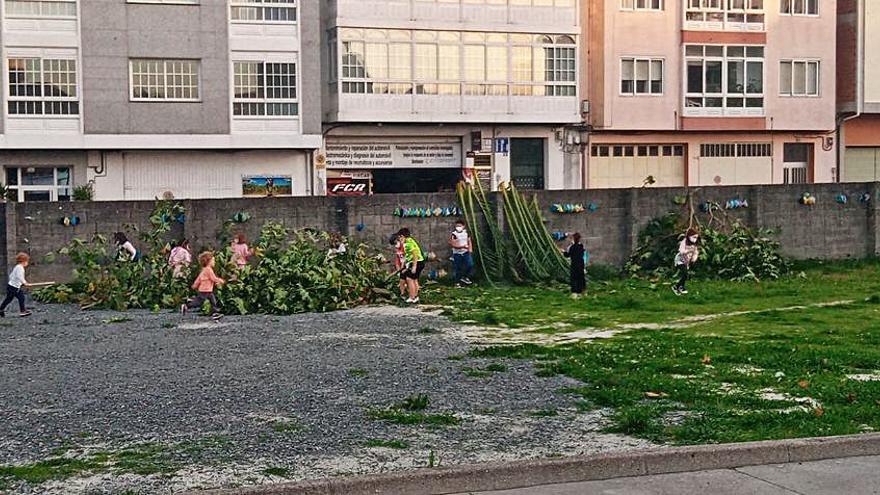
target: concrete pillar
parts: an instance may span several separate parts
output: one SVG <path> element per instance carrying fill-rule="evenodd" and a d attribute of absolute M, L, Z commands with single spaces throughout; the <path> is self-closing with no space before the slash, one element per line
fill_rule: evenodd
<path fill-rule="evenodd" d="M 626 191 L 626 210 L 627 216 L 626 229 L 624 233 L 625 237 L 625 246 L 629 247 L 627 252 L 624 256 L 624 260 L 628 257 L 630 253 L 634 252 L 638 245 L 638 240 L 640 225 L 639 202 L 638 203 L 640 189 L 636 188 L 632 188 Z"/>

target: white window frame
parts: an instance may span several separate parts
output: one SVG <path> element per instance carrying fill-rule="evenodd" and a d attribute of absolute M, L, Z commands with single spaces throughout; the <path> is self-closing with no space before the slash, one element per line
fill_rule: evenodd
<path fill-rule="evenodd" d="M 201 82 L 201 60 L 195 59 L 162 59 L 140 58 L 131 58 L 129 61 L 129 101 L 134 102 L 200 102 L 202 93 Z M 165 97 L 140 97 L 135 95 L 134 76 L 134 64 L 137 62 L 162 62 L 162 87 Z M 176 98 L 168 96 L 168 88 L 172 86 L 168 82 L 169 73 L 168 64 L 179 62 L 195 63 L 196 71 L 196 96 L 191 98 Z"/>
<path fill-rule="evenodd" d="M 784 97 L 811 98 L 816 98 L 821 96 L 821 62 L 817 59 L 785 59 L 780 61 L 779 76 L 779 95 Z M 795 78 L 794 69 L 797 64 L 804 64 L 804 82 L 803 80 L 804 93 L 799 93 L 795 92 Z M 808 89 L 809 85 L 810 66 L 815 66 L 815 93 L 810 93 Z M 790 78 L 787 89 L 783 77 L 783 66 L 788 64 L 789 68 L 788 74 Z"/>
<path fill-rule="evenodd" d="M 154 4 L 177 5 L 199 5 L 201 0 L 126 0 L 126 3 L 133 4 Z"/>
<path fill-rule="evenodd" d="M 50 201 L 55 202 L 59 201 L 59 191 L 66 188 L 71 201 L 73 199 L 74 179 L 74 169 L 73 165 L 62 166 L 52 165 L 30 165 L 24 166 L 16 165 L 4 166 L 3 177 L 5 183 L 7 170 L 15 169 L 17 173 L 17 181 L 18 185 L 12 185 L 5 184 L 10 191 L 16 191 L 17 202 L 25 202 L 24 193 L 30 191 L 43 192 L 48 191 L 50 194 Z M 22 185 L 22 170 L 26 170 L 30 168 L 49 168 L 53 169 L 53 185 Z M 69 186 L 58 186 L 58 170 L 62 168 L 68 169 L 69 178 Z"/>
<path fill-rule="evenodd" d="M 618 87 L 618 95 L 628 97 L 653 96 L 663 96 L 665 92 L 666 86 L 665 74 L 666 66 L 665 58 L 657 57 L 647 57 L 625 56 L 620 58 L 620 75 Z M 647 62 L 648 68 L 646 92 L 637 92 L 638 88 L 637 67 L 639 62 Z M 623 86 L 624 64 L 631 61 L 633 65 L 633 77 L 632 92 L 627 92 L 623 91 Z M 660 70 L 660 92 L 654 92 L 652 85 L 654 81 L 654 66 L 658 61 L 661 65 Z"/>
<path fill-rule="evenodd" d="M 80 99 L 79 62 L 75 56 L 64 56 L 45 54 L 27 54 L 7 53 L 3 66 L 4 74 L 2 79 L 5 83 L 5 91 L 6 101 L 4 105 L 4 111 L 10 119 L 60 119 L 79 118 L 81 111 Z M 12 96 L 12 84 L 10 74 L 10 60 L 36 60 L 39 71 L 39 85 L 41 89 L 41 96 Z M 45 95 L 47 63 L 63 61 L 73 65 L 73 85 L 75 92 L 74 96 L 49 96 Z M 40 104 L 42 111 L 37 113 L 16 113 L 10 112 L 10 105 L 17 102 L 31 102 Z M 46 104 L 59 103 L 76 104 L 76 112 L 64 113 L 49 113 L 45 112 Z"/>
<path fill-rule="evenodd" d="M 576 0 L 439 0 L 441 3 L 452 4 L 458 4 L 475 5 L 486 4 L 498 6 L 505 5 L 516 7 L 558 8 L 574 8 Z M 438 0 L 414 0 L 418 3 L 437 3 Z"/>
<path fill-rule="evenodd" d="M 231 82 L 232 107 L 230 112 L 234 120 L 251 120 L 255 119 L 288 120 L 299 119 L 301 110 L 300 99 L 300 65 L 297 59 L 288 57 L 280 58 L 267 58 L 251 59 L 244 56 L 234 56 L 231 63 L 230 72 L 232 77 Z M 258 64 L 263 66 L 263 83 L 262 88 L 263 96 L 259 98 L 236 98 L 235 93 L 235 70 L 236 64 Z M 267 78 L 266 66 L 272 64 L 293 64 L 293 75 L 294 85 L 292 89 L 294 94 L 294 98 L 269 98 L 267 90 L 269 89 Z M 264 105 L 264 113 L 260 115 L 235 115 L 235 104 L 253 104 Z M 294 104 L 297 112 L 291 115 L 267 115 L 268 105 L 275 104 Z"/>
<path fill-rule="evenodd" d="M 801 4 L 803 8 L 803 12 L 794 12 L 795 2 L 798 0 L 780 0 L 780 15 L 785 16 L 810 17 L 818 17 L 820 13 L 820 0 L 802 0 Z M 815 6 L 815 13 L 809 13 L 809 8 L 811 4 Z"/>
<path fill-rule="evenodd" d="M 77 17 L 77 0 L 8 0 L 4 0 L 4 14 L 7 19 L 56 19 L 75 20 Z M 39 7 L 40 12 L 35 14 L 21 14 L 11 13 L 11 9 L 9 5 L 11 1 L 19 3 L 29 3 Z M 44 12 L 49 4 L 73 5 L 73 13 L 69 15 L 56 15 Z"/>
<path fill-rule="evenodd" d="M 337 91 L 343 94 L 452 96 L 577 97 L 579 59 L 575 36 L 564 34 L 535 34 L 419 30 L 409 31 L 394 30 L 394 35 L 385 36 L 373 31 L 389 31 L 384 29 L 356 28 L 340 28 L 331 38 L 337 39 L 337 52 L 335 64 L 338 68 Z M 437 45 L 436 67 L 438 74 L 435 80 L 418 73 L 419 66 L 418 53 L 420 49 L 429 50 L 426 45 Z M 404 77 L 393 73 L 391 52 L 394 45 L 409 47 L 409 74 Z M 523 68 L 514 66 L 514 53 L 518 50 L 531 50 L 529 77 L 523 77 Z M 468 51 L 483 61 L 481 76 L 468 75 Z M 445 47 L 454 47 L 457 52 L 457 65 L 443 63 L 444 58 L 440 50 Z M 383 62 L 368 68 L 366 61 L 373 57 L 384 58 Z M 444 76 L 443 71 L 455 66 L 456 77 Z M 504 61 L 492 56 L 492 52 L 506 54 Z M 429 39 L 429 33 L 440 33 L 436 40 Z M 504 70 L 492 70 L 503 62 Z M 347 44 L 355 48 L 349 53 L 346 49 Z M 503 72 L 505 77 L 496 77 Z"/>
<path fill-rule="evenodd" d="M 682 90 L 684 98 L 682 102 L 683 116 L 688 117 L 716 117 L 720 116 L 731 117 L 764 117 L 767 104 L 767 50 L 765 45 L 718 45 L 691 44 L 683 46 L 684 58 L 682 81 Z M 743 62 L 744 79 L 748 77 L 748 64 L 761 63 L 762 68 L 761 93 L 746 92 L 747 85 L 743 88 L 743 93 L 733 93 L 728 90 L 730 62 Z M 706 62 L 721 62 L 721 93 L 708 93 L 706 86 Z M 702 86 L 703 92 L 697 93 L 688 91 L 688 75 L 689 61 L 702 60 L 702 71 L 703 77 Z M 689 99 L 702 98 L 705 106 L 705 100 L 710 98 L 723 100 L 720 107 L 696 106 L 688 106 Z M 687 49 L 692 46 L 699 46 L 703 48 L 704 56 L 687 55 Z M 706 55 L 706 47 L 722 47 L 722 56 Z M 744 99 L 744 107 L 727 107 L 728 99 Z M 761 48 L 763 52 L 763 57 L 748 56 L 748 48 Z M 728 55 L 730 48 L 740 48 L 744 49 L 744 57 Z M 762 99 L 761 107 L 747 107 L 747 99 Z"/>
<path fill-rule="evenodd" d="M 270 24 L 293 25 L 298 22 L 300 13 L 299 0 L 231 0 L 229 6 L 229 14 L 230 22 L 234 24 Z M 265 12 L 269 11 L 272 9 L 284 9 L 293 11 L 293 19 L 281 20 L 265 19 Z M 237 9 L 250 9 L 261 12 L 263 17 L 262 19 L 235 19 L 233 13 Z"/>
<path fill-rule="evenodd" d="M 620 10 L 627 11 L 661 12 L 665 10 L 665 0 L 620 0 Z"/>
<path fill-rule="evenodd" d="M 770 0 L 683 0 L 684 29 L 699 30 L 764 31 L 767 23 L 766 6 Z M 743 2 L 743 8 L 734 7 L 734 2 Z M 742 20 L 736 20 L 738 16 L 742 16 Z"/>

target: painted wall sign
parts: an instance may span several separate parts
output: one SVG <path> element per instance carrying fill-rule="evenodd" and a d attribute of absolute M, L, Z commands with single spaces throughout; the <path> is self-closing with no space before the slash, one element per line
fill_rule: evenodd
<path fill-rule="evenodd" d="M 291 196 L 293 183 L 291 176 L 242 176 L 242 192 L 244 197 L 261 197 L 284 196 Z"/>
<path fill-rule="evenodd" d="M 326 147 L 327 161 L 328 168 L 359 168 L 363 169 L 380 168 L 460 168 L 462 164 L 462 148 L 461 143 L 328 143 Z"/>
<path fill-rule="evenodd" d="M 330 196 L 367 196 L 370 192 L 370 179 L 360 179 L 345 177 L 339 177 L 337 178 L 327 178 L 327 194 Z"/>

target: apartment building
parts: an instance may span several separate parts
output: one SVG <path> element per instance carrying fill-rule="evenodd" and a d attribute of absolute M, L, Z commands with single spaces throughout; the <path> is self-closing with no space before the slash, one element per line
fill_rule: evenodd
<path fill-rule="evenodd" d="M 323 96 L 325 147 L 317 172 L 327 194 L 340 195 L 451 190 L 462 177 L 482 180 L 491 188 L 509 180 L 523 188 L 544 189 L 579 188 L 579 154 L 565 145 L 563 127 L 580 121 L 578 81 L 580 18 L 577 0 L 322 0 L 324 77 Z"/>
<path fill-rule="evenodd" d="M 842 182 L 880 181 L 880 3 L 868 0 L 838 0 L 839 23 L 838 28 L 838 88 L 839 134 L 839 160 Z"/>
<path fill-rule="evenodd" d="M 643 185 L 672 186 L 694 186 L 828 182 L 837 180 L 835 134 L 835 40 L 837 9 L 836 0 L 585 0 L 582 7 L 583 35 L 588 55 L 582 76 L 582 91 L 589 102 L 584 119 L 593 127 L 585 154 L 584 186 L 591 188 L 639 187 Z"/>
<path fill-rule="evenodd" d="M 2 0 L 0 6 L 0 56 L 3 60 L 0 129 L 0 164 L 4 169 L 2 179 L 17 201 L 69 200 L 75 187 L 92 183 L 97 200 L 134 200 L 161 197 L 186 198 L 313 194 L 312 153 L 321 146 L 320 109 L 319 10 L 316 1 L 278 0 Z"/>

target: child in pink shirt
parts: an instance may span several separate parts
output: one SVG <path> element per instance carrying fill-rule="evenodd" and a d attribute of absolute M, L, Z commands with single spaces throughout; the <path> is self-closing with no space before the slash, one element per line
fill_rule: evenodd
<path fill-rule="evenodd" d="M 191 287 L 198 292 L 196 297 L 191 299 L 188 304 L 181 305 L 181 313 L 185 314 L 188 309 L 200 309 L 206 300 L 210 303 L 212 314 L 212 318 L 219 319 L 223 316 L 219 311 L 217 300 L 213 292 L 216 285 L 224 285 L 226 281 L 217 276 L 213 269 L 215 262 L 213 253 L 209 252 L 204 252 L 199 257 L 199 261 L 202 269 Z"/>
<path fill-rule="evenodd" d="M 238 269 L 245 267 L 248 263 L 248 259 L 253 255 L 253 251 L 248 247 L 246 237 L 242 234 L 236 234 L 232 243 L 232 260 Z"/>

